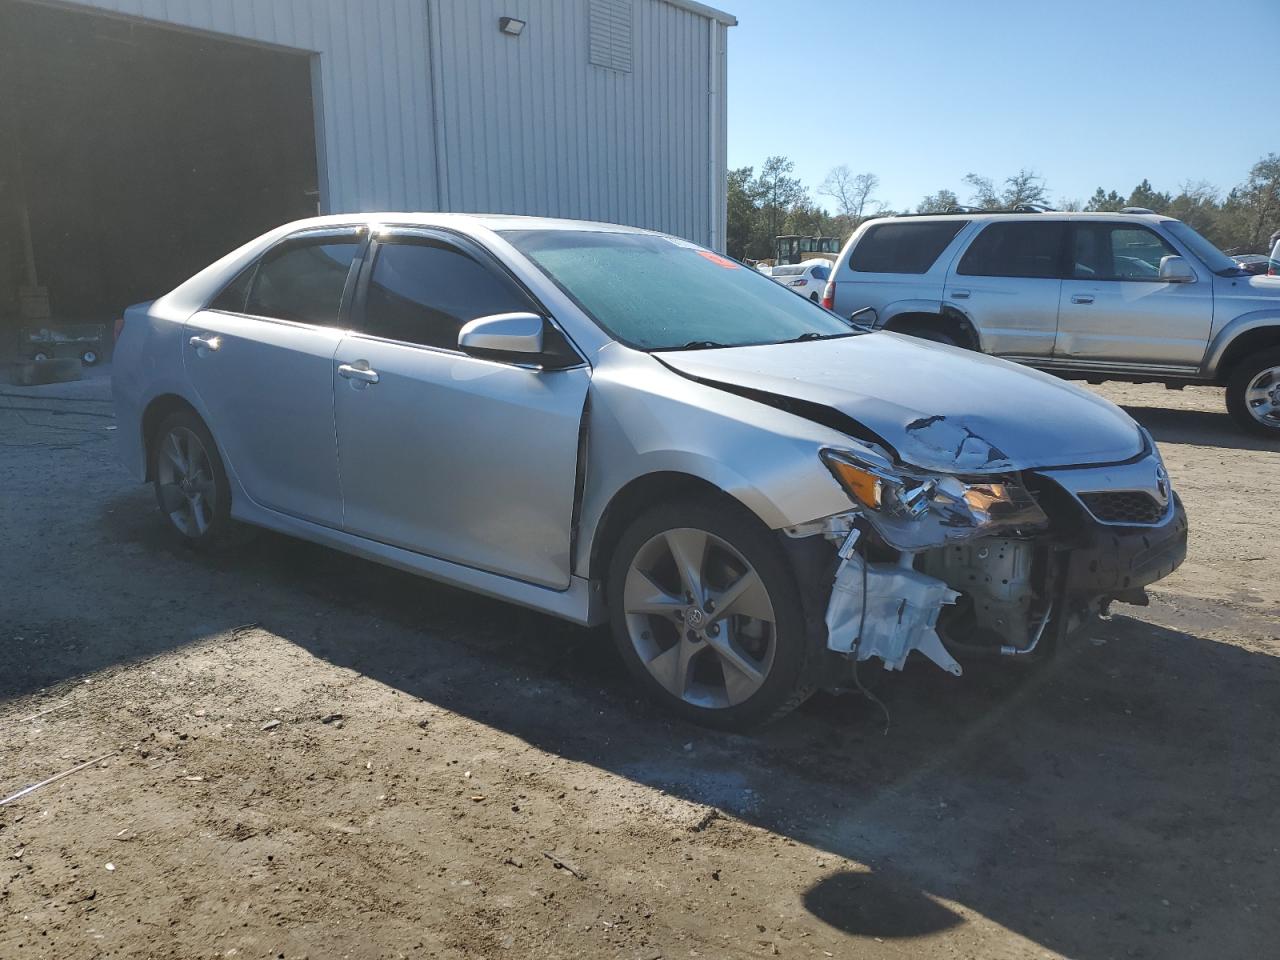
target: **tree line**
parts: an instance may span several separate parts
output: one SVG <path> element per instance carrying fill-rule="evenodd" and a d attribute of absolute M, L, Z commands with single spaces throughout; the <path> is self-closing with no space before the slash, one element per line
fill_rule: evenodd
<path fill-rule="evenodd" d="M 999 181 L 972 172 L 963 178 L 962 192 L 944 188 L 921 199 L 913 210 L 892 210 L 876 197 L 880 179 L 872 172 L 855 173 L 847 164 L 836 165 L 816 190 L 820 203 L 794 173 L 794 162 L 781 155 L 768 157 L 757 172 L 751 165 L 728 171 L 727 252 L 738 259 L 765 259 L 773 256 L 774 237 L 781 235 L 836 236 L 843 241 L 866 219 L 910 213 L 942 213 L 966 206 L 981 209 L 1008 209 L 1023 203 L 1070 211 L 1118 211 L 1127 206 L 1142 207 L 1183 220 L 1228 253 L 1265 252 L 1271 232 L 1280 230 L 1280 154 L 1270 153 L 1251 166 L 1247 177 L 1224 193 L 1205 181 L 1185 181 L 1174 191 L 1157 191 L 1146 177 L 1126 195 L 1100 186 L 1089 199 L 1060 198 L 1054 202 L 1043 176 L 1025 168 Z"/>

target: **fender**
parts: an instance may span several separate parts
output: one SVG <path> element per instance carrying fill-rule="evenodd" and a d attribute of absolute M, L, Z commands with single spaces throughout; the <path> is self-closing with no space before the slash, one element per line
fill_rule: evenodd
<path fill-rule="evenodd" d="M 1254 331 L 1274 327 L 1280 340 L 1280 308 L 1267 308 L 1239 315 L 1230 321 L 1214 334 L 1209 344 L 1204 362 L 1201 369 L 1205 376 L 1212 378 L 1218 376 L 1223 358 L 1232 344 L 1242 336 Z"/>

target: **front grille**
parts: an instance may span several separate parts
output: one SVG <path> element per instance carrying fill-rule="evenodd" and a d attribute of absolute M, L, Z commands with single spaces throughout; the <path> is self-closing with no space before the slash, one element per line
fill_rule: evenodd
<path fill-rule="evenodd" d="M 1078 494 L 1081 500 L 1091 513 L 1101 522 L 1119 524 L 1152 524 L 1158 522 L 1164 515 L 1166 507 L 1149 494 L 1141 491 L 1115 491 L 1113 492 L 1095 492 Z"/>

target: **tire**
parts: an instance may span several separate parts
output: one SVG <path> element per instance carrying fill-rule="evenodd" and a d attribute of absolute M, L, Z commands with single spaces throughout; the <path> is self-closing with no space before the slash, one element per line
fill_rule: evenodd
<path fill-rule="evenodd" d="M 808 298 L 811 302 L 818 303 L 820 302 L 820 298 L 816 292 L 810 294 Z"/>
<path fill-rule="evenodd" d="M 896 331 L 911 336 L 933 342 L 951 346 L 959 346 L 959 340 L 949 332 L 926 326 L 906 326 Z"/>
<path fill-rule="evenodd" d="M 1280 346 L 1262 351 L 1241 361 L 1233 369 L 1226 384 L 1226 403 L 1229 413 L 1244 430 L 1257 435 L 1280 439 Z"/>
<path fill-rule="evenodd" d="M 36 361 L 44 361 L 53 359 L 53 354 L 51 350 L 38 350 L 32 354 L 32 359 Z"/>
<path fill-rule="evenodd" d="M 777 720 L 804 702 L 815 690 L 820 639 L 808 635 L 796 580 L 773 534 L 746 509 L 730 502 L 699 498 L 655 506 L 642 513 L 623 534 L 611 558 L 606 586 L 613 636 L 623 661 L 650 695 L 685 719 L 722 730 L 743 731 Z M 714 605 L 744 583 L 749 586 L 732 600 L 729 615 Z M 690 561 L 681 574 L 677 554 Z M 691 591 L 703 594 L 689 603 Z M 702 562 L 695 560 L 702 543 Z"/>
<path fill-rule="evenodd" d="M 169 527 L 185 545 L 195 549 L 207 549 L 226 541 L 231 530 L 229 482 L 214 440 L 204 423 L 192 411 L 180 410 L 166 416 L 156 430 L 149 448 L 150 466 L 157 503 Z"/>
<path fill-rule="evenodd" d="M 99 356 L 97 352 L 93 350 L 86 350 L 81 353 L 80 358 L 83 365 L 88 366 L 93 366 L 98 362 Z"/>

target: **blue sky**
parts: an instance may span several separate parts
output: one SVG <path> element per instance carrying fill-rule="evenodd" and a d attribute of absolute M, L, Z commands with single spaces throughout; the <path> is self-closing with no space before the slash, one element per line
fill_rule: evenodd
<path fill-rule="evenodd" d="M 1251 164 L 1268 152 L 1280 152 L 1280 0 L 1164 0 L 1072 0 L 1051 3 L 984 0 L 711 0 L 740 20 L 729 32 L 729 167 L 759 165 L 770 153 L 790 156 L 811 195 L 831 167 L 843 162 L 881 177 L 880 197 L 892 207 L 913 206 L 924 195 L 948 187 L 968 199 L 962 177 L 971 171 L 1001 180 L 1022 166 L 1043 175 L 1053 198 L 1087 199 L 1098 185 L 1126 194 L 1145 176 L 1157 189 L 1174 190 L 1184 180 L 1206 180 L 1224 191 L 1245 177 Z"/>

